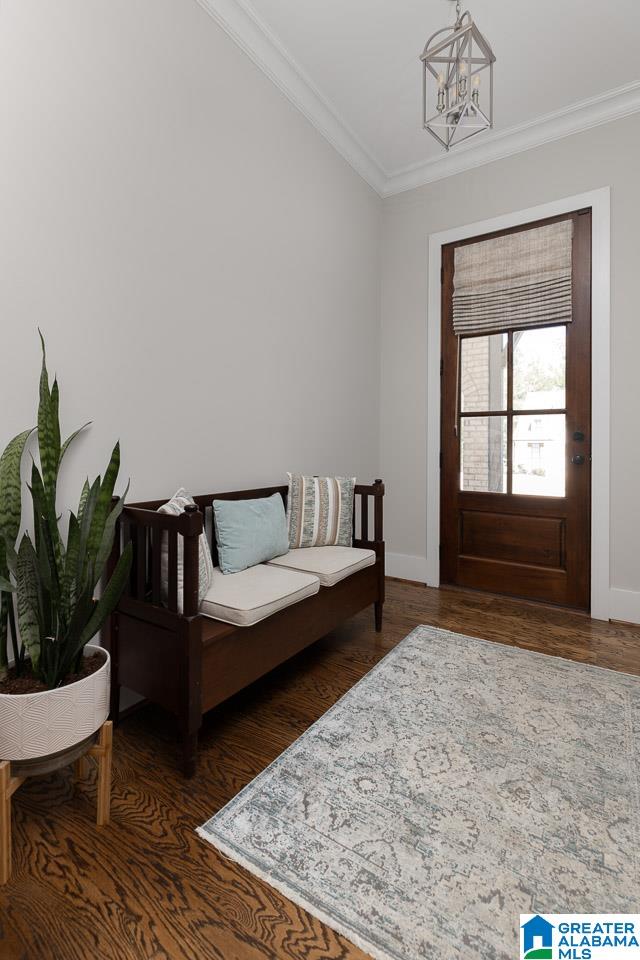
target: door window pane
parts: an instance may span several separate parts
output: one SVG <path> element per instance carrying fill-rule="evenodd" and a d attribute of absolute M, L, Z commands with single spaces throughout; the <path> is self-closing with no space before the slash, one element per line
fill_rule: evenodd
<path fill-rule="evenodd" d="M 513 409 L 561 409 L 565 407 L 566 353 L 566 326 L 554 327 L 513 332 Z"/>
<path fill-rule="evenodd" d="M 464 338 L 461 341 L 461 412 L 503 410 L 507 409 L 507 376 L 508 340 L 507 333 L 487 336 Z"/>
<path fill-rule="evenodd" d="M 506 493 L 507 449 L 507 418 L 503 415 L 489 417 L 461 417 L 461 489 L 468 491 Z"/>
<path fill-rule="evenodd" d="M 531 416 L 526 414 L 513 417 L 513 447 L 512 492 L 517 494 L 565 497 L 565 477 L 566 455 L 565 414 Z"/>

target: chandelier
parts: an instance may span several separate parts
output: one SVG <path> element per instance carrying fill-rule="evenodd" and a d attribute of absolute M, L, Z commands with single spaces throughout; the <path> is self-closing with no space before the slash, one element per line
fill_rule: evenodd
<path fill-rule="evenodd" d="M 490 46 L 478 29 L 468 11 L 461 13 L 460 0 L 456 1 L 456 23 L 436 31 L 429 39 L 420 58 L 423 64 L 423 128 L 433 135 L 446 150 L 480 132 L 493 127 L 493 66 L 495 58 Z M 487 69 L 488 74 L 482 87 L 483 73 Z"/>

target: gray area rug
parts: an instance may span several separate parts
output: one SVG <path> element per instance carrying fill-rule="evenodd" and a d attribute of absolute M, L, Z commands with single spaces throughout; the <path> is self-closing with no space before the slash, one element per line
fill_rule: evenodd
<path fill-rule="evenodd" d="M 418 627 L 314 725 L 198 832 L 210 843 L 379 960 L 513 958 L 518 955 L 519 913 L 638 912 L 640 886 L 639 853 L 640 825 L 640 678 L 425 627 Z"/>

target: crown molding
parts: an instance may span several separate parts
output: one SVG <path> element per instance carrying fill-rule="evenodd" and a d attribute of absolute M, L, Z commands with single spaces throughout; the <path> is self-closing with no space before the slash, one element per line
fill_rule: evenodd
<path fill-rule="evenodd" d="M 381 197 L 384 193 L 387 176 L 380 164 L 375 160 L 331 104 L 324 97 L 276 37 L 260 19 L 247 0 L 196 0 L 199 4 L 237 44 L 295 106 L 318 130 L 355 170 Z"/>
<path fill-rule="evenodd" d="M 389 197 L 568 136 L 640 111 L 640 82 L 631 83 L 507 129 L 488 133 L 468 145 L 461 144 L 449 153 L 389 173 L 369 151 L 257 14 L 248 0 L 196 0 L 201 6 L 317 129 L 367 183 L 382 197 Z"/>
<path fill-rule="evenodd" d="M 383 197 L 389 197 L 503 158 L 516 154 L 617 119 L 621 119 L 640 111 L 640 82 L 634 82 L 623 87 L 608 91 L 595 97 L 575 103 L 565 108 L 504 130 L 487 134 L 481 141 L 467 147 L 462 145 L 449 153 L 422 163 L 411 165 L 388 176 L 383 192 Z"/>

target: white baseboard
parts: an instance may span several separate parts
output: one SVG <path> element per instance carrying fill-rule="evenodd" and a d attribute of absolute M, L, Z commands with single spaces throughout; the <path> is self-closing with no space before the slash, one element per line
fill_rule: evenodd
<path fill-rule="evenodd" d="M 385 566 L 386 574 L 391 577 L 423 583 L 427 583 L 427 561 L 425 557 L 386 552 L 385 561 Z"/>
<path fill-rule="evenodd" d="M 611 619 L 637 624 L 640 624 L 640 592 L 612 587 L 610 591 L 609 615 Z"/>

